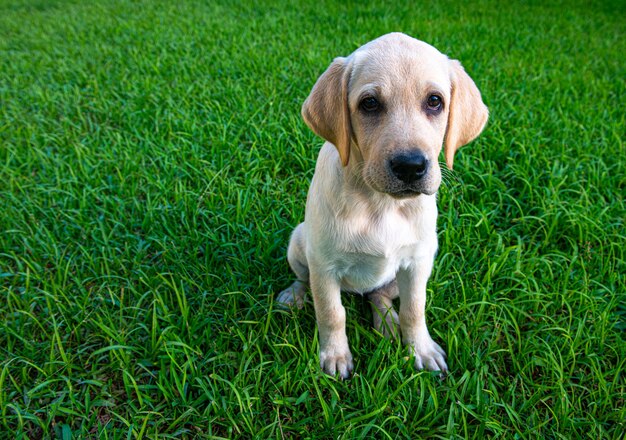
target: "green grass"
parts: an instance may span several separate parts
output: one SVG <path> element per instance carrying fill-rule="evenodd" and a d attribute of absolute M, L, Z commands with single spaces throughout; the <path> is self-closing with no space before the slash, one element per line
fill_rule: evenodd
<path fill-rule="evenodd" d="M 343 2 L 197 2 L 1 0 L 0 13 L 0 438 L 506 438 L 619 439 L 625 430 L 626 358 L 626 118 L 625 3 L 564 1 L 548 7 L 541 2 L 362 2 L 346 7 Z M 388 31 L 405 31 L 461 61 L 476 81 L 491 112 L 489 126 L 478 140 L 460 151 L 440 193 L 440 250 L 429 286 L 428 315 L 432 335 L 448 351 L 451 374 L 443 381 L 429 372 L 415 372 L 402 345 L 386 341 L 370 329 L 368 309 L 360 297 L 346 297 L 348 333 L 356 363 L 354 377 L 344 382 L 323 375 L 318 366 L 314 309 L 283 311 L 274 304 L 274 295 L 293 280 L 285 256 L 290 231 L 303 217 L 305 196 L 321 141 L 300 121 L 299 108 L 315 80 L 333 59 Z"/>

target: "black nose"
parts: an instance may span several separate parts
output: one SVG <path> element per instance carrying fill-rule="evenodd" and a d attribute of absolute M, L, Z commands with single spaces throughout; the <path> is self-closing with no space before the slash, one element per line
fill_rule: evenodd
<path fill-rule="evenodd" d="M 402 182 L 409 184 L 421 179 L 426 173 L 428 168 L 428 161 L 422 153 L 414 152 L 415 153 L 401 154 L 396 156 L 391 159 L 389 164 L 392 172 Z"/>

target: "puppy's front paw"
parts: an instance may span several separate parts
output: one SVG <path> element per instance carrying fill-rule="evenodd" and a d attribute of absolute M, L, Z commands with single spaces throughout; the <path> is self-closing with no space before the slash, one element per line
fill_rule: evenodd
<path fill-rule="evenodd" d="M 427 334 L 413 343 L 409 345 L 412 350 L 415 358 L 415 367 L 419 370 L 426 369 L 433 371 L 440 371 L 445 374 L 448 370 L 446 362 L 446 352 Z"/>
<path fill-rule="evenodd" d="M 333 376 L 338 373 L 342 380 L 349 378 L 350 374 L 353 370 L 353 359 L 349 348 L 332 347 L 328 347 L 320 351 L 320 363 L 321 367 L 326 374 Z"/>

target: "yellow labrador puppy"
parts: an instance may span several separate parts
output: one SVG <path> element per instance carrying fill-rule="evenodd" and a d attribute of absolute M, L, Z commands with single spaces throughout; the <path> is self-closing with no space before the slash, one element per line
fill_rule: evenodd
<path fill-rule="evenodd" d="M 395 336 L 398 323 L 404 344 L 410 346 L 417 368 L 447 372 L 445 351 L 430 337 L 425 318 L 426 287 L 437 249 L 436 221 L 437 217 L 436 194 L 442 179 L 438 158 L 443 143 L 446 163 L 451 169 L 455 151 L 479 135 L 488 120 L 488 111 L 475 84 L 457 61 L 451 60 L 430 45 L 400 33 L 391 33 L 372 41 L 345 58 L 336 58 L 315 84 L 302 109 L 303 118 L 312 130 L 327 141 L 321 149 L 307 199 L 305 219 L 293 232 L 288 250 L 288 261 L 298 280 L 278 296 L 279 303 L 301 306 L 310 284 L 319 329 L 320 365 L 326 373 L 347 378 L 354 367 L 345 330 L 345 312 L 340 295 L 341 290 L 369 295 L 374 315 L 374 324 L 383 334 Z M 400 297 L 399 315 L 393 310 L 392 299 Z"/>

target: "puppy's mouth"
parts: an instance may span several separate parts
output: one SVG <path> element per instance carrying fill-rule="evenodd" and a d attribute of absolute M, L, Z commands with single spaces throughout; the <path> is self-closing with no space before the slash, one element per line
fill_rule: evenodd
<path fill-rule="evenodd" d="M 388 194 L 397 199 L 404 199 L 409 198 L 416 197 L 423 194 L 426 195 L 430 195 L 434 194 L 437 190 L 431 191 L 424 188 L 404 188 L 394 191 L 387 192 Z"/>
<path fill-rule="evenodd" d="M 423 195 L 431 195 L 436 193 L 438 188 L 431 188 L 430 185 L 398 185 L 398 182 L 387 182 L 381 185 L 377 182 L 367 182 L 369 187 L 378 192 L 386 194 L 396 199 L 405 199 L 414 198 Z"/>
<path fill-rule="evenodd" d="M 397 199 L 404 199 L 409 198 L 416 197 L 424 193 L 422 192 L 417 190 L 411 189 L 404 189 L 397 191 L 393 192 L 389 192 L 388 194 Z"/>
<path fill-rule="evenodd" d="M 409 182 L 402 181 L 392 174 L 387 172 L 381 173 L 375 168 L 366 168 L 362 176 L 364 182 L 373 190 L 380 193 L 386 194 L 396 199 L 405 199 L 414 198 L 423 195 L 432 195 L 436 193 L 440 183 L 430 175 L 415 181 Z"/>

